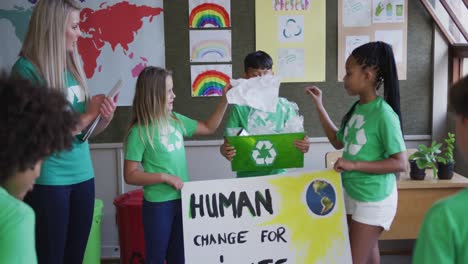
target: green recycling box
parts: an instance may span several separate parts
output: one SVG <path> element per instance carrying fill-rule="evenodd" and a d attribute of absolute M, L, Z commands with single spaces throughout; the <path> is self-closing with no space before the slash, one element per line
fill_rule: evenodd
<path fill-rule="evenodd" d="M 231 160 L 232 171 L 259 171 L 272 169 L 293 168 L 303 167 L 304 158 L 304 154 L 295 147 L 294 141 L 304 139 L 306 133 L 286 133 L 284 134 L 272 134 L 264 135 L 242 136 L 227 136 L 227 139 L 230 145 L 234 146 L 236 150 L 236 154 L 232 161 Z"/>

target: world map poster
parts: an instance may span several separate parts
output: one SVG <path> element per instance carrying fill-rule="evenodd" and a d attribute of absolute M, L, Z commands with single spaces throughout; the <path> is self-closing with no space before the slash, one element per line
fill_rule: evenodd
<path fill-rule="evenodd" d="M 80 27 L 82 35 L 78 42 L 78 48 L 91 94 L 108 93 L 118 79 L 123 79 L 123 85 L 120 95 L 118 105 L 127 106 L 132 104 L 136 79 L 141 70 L 148 65 L 165 67 L 165 60 L 163 4 L 163 0 L 133 0 L 129 1 L 113 0 L 80 0 L 82 8 L 80 15 Z M 0 5 L 0 32 L 2 36 L 3 47 L 0 51 L 0 68 L 8 72 L 18 57 L 28 26 L 32 11 L 37 0 L 20 1 L 12 0 L 1 0 Z"/>

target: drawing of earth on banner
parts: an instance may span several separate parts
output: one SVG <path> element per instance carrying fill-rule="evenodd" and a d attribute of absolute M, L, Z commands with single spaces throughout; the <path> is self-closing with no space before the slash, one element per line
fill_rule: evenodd
<path fill-rule="evenodd" d="M 326 181 L 320 180 L 314 180 L 309 186 L 307 190 L 306 197 L 307 204 L 309 208 L 314 214 L 319 215 L 328 215 L 333 209 L 336 203 L 336 193 L 332 185 Z"/>
<path fill-rule="evenodd" d="M 309 264 L 314 263 L 351 263 L 351 257 L 340 176 L 335 172 L 330 170 L 317 172 L 236 179 L 192 182 L 185 183 L 182 192 L 182 204 L 185 252 L 185 259 L 188 264 L 203 263 L 232 263 L 261 264 L 270 263 L 274 264 L 289 263 Z"/>
<path fill-rule="evenodd" d="M 123 80 L 123 86 L 119 99 L 119 105 L 131 105 L 134 93 L 134 86 L 139 73 L 147 65 L 159 66 L 164 67 L 165 61 L 163 6 L 163 0 L 133 0 L 129 1 L 115 0 L 80 0 L 82 8 L 80 15 L 80 28 L 83 36 L 78 40 L 78 48 L 89 87 L 92 94 L 102 93 L 107 94 L 119 78 Z M 5 41 L 4 47 L 0 53 L 0 68 L 10 70 L 16 60 L 27 30 L 32 11 L 37 0 L 22 1 L 12 0 L 1 0 L 0 5 L 0 30 Z"/>

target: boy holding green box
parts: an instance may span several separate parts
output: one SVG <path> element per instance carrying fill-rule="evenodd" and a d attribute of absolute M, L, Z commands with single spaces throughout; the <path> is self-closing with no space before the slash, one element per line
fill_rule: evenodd
<path fill-rule="evenodd" d="M 247 131 L 252 125 L 258 127 L 269 125 L 278 133 L 283 132 L 286 122 L 297 115 L 296 110 L 285 98 L 279 98 L 276 108 L 276 112 L 270 113 L 255 109 L 249 106 L 233 105 L 227 123 L 225 136 L 234 136 L 243 129 Z M 257 51 L 248 54 L 244 60 L 244 66 L 245 78 L 247 79 L 268 74 L 273 74 L 272 70 L 273 62 L 271 57 L 266 53 L 262 51 Z M 243 171 L 237 173 L 237 177 L 243 177 L 262 176 L 285 173 L 285 169 L 271 169 L 263 171 Z M 228 144 L 226 138 L 224 142 L 220 147 L 220 151 L 223 156 L 231 162 L 237 152 L 234 147 Z M 303 153 L 307 153 L 309 148 L 309 141 L 306 135 L 303 140 L 295 140 L 295 147 Z"/>

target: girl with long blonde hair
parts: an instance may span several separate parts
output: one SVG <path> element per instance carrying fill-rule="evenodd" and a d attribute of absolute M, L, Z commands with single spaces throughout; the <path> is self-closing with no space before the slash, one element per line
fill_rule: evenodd
<path fill-rule="evenodd" d="M 36 245 L 39 263 L 82 263 L 91 225 L 94 205 L 94 173 L 91 160 L 88 142 L 83 141 L 80 134 L 74 137 L 71 150 L 52 153 L 42 164 L 40 176 L 37 180 L 33 191 L 26 196 L 25 201 L 34 209 L 36 216 Z M 79 26 L 80 18 L 80 8 L 74 0 L 40 0 L 35 7 L 31 17 L 27 34 L 20 53 L 20 57 L 12 68 L 12 75 L 29 80 L 33 83 L 47 86 L 60 91 L 68 101 L 73 110 L 80 113 L 80 120 L 76 129 L 77 133 L 85 128 L 101 113 L 102 119 L 94 133 L 97 134 L 105 129 L 111 120 L 116 107 L 114 100 L 101 95 L 90 97 L 88 91 L 85 78 L 76 46 L 77 41 L 81 34 Z"/>
<path fill-rule="evenodd" d="M 132 110 L 133 117 L 125 142 L 125 152 L 124 175 L 126 183 L 143 186 L 144 196 L 142 215 L 146 248 L 146 263 L 152 263 L 163 264 L 165 259 L 171 264 L 179 264 L 184 263 L 184 255 L 180 190 L 185 182 L 189 180 L 183 137 L 195 135 L 207 135 L 215 132 L 221 121 L 227 107 L 227 101 L 224 94 L 216 109 L 206 121 L 197 121 L 173 111 L 173 104 L 175 97 L 171 72 L 158 67 L 146 67 L 140 74 L 137 81 Z M 143 166 L 143 170 L 139 169 L 139 163 Z M 229 84 L 225 89 L 229 89 Z"/>

